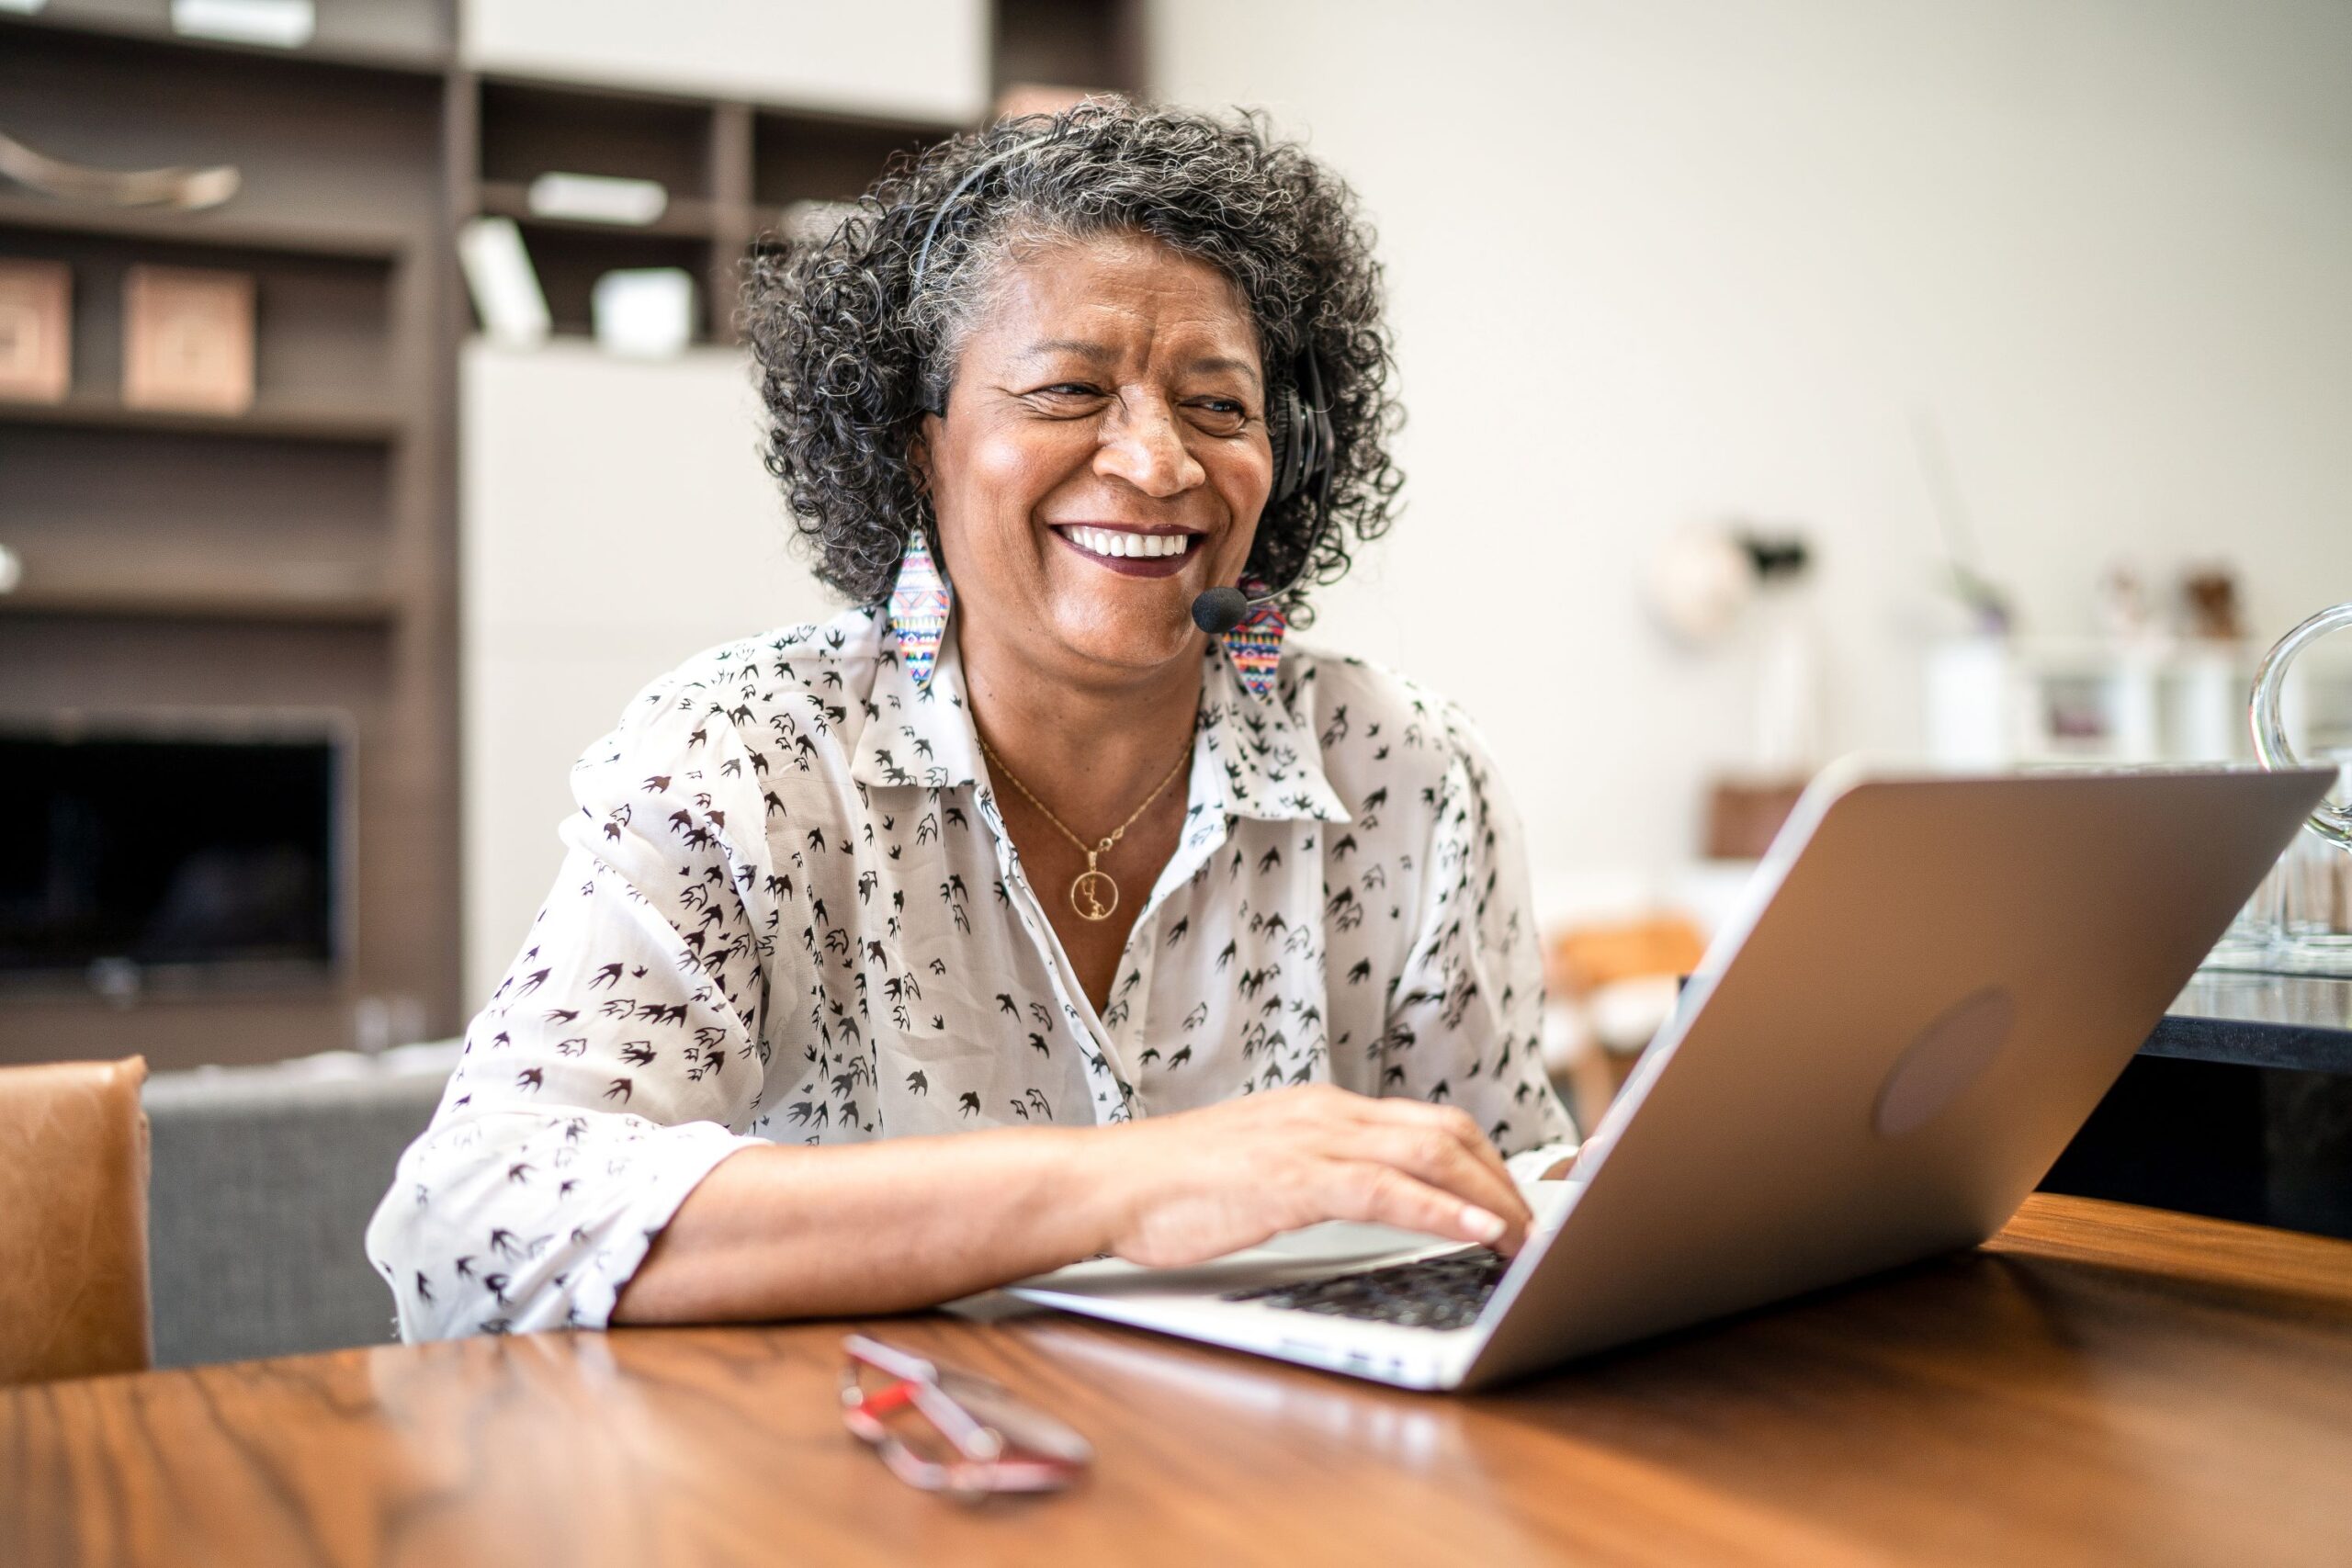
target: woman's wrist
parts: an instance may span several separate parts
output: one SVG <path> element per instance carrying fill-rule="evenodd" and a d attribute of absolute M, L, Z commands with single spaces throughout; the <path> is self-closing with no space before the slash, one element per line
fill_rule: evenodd
<path fill-rule="evenodd" d="M 1132 1122 L 1069 1130 L 1061 1178 L 1062 1190 L 1078 1196 L 1078 1259 L 1099 1257 L 1113 1251 L 1122 1238 L 1133 1234 L 1147 1193 L 1155 1183 L 1134 1143 L 1136 1128 Z M 1164 1185 L 1168 1173 L 1160 1171 L 1159 1185 Z"/>

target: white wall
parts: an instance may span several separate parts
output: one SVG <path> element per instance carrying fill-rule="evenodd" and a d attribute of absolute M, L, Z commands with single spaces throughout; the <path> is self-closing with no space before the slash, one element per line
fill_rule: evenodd
<path fill-rule="evenodd" d="M 2086 628 L 2092 580 L 2119 553 L 2165 575 L 2188 556 L 2226 555 L 2247 573 L 2255 629 L 2267 638 L 2352 584 L 2352 5 L 2291 0 L 1615 0 L 1611 3 L 1158 0 L 1149 12 L 1157 92 L 1183 103 L 1262 105 L 1354 181 L 1382 234 L 1410 423 L 1402 445 L 1410 511 L 1396 534 L 1328 600 L 1318 637 L 1395 664 L 1467 701 L 1489 729 L 1530 823 L 1539 881 L 1614 866 L 1637 877 L 1690 850 L 1699 778 L 1747 744 L 1747 662 L 1679 655 L 1650 627 L 1634 588 L 1659 538 L 1684 521 L 1738 513 L 1803 521 L 1821 546 L 1820 615 L 1831 645 L 1830 746 L 1916 747 L 1918 643 L 1936 625 L 1932 514 L 1912 440 L 1914 409 L 1940 424 L 1991 567 L 2041 630 Z"/>
<path fill-rule="evenodd" d="M 571 810 L 570 763 L 610 728 L 637 691 L 694 653 L 719 642 L 833 613 L 820 589 L 785 547 L 788 531 L 777 492 L 757 457 L 757 402 L 743 358 L 731 350 L 698 350 L 673 362 L 616 360 L 584 343 L 555 343 L 529 353 L 500 350 L 476 340 L 461 357 L 461 693 L 464 746 L 465 998 L 477 1006 L 514 955 L 561 861 L 555 827 Z"/>
<path fill-rule="evenodd" d="M 989 98 L 989 6 L 978 0 L 461 0 L 459 57 L 475 69 L 769 101 L 873 115 L 898 114 L 955 122 L 978 118 Z"/>

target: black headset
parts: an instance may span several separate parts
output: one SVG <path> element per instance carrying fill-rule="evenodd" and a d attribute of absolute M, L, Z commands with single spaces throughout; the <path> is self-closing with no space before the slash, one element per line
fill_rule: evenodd
<path fill-rule="evenodd" d="M 1317 493 L 1316 526 L 1298 570 L 1279 589 L 1247 595 L 1236 587 L 1218 587 L 1195 597 L 1192 617 L 1205 631 L 1216 636 L 1240 624 L 1255 606 L 1270 604 L 1295 591 L 1310 568 L 1327 522 L 1335 439 L 1320 363 L 1311 348 L 1298 354 L 1287 377 L 1279 378 L 1268 392 L 1266 420 L 1274 469 L 1268 507 L 1290 501 L 1316 485 Z M 969 169 L 937 204 L 919 249 L 909 288 L 910 301 L 919 295 L 934 240 L 958 198 L 994 168 L 1018 154 L 1054 138 L 1051 131 L 1019 141 L 985 158 Z"/>
<path fill-rule="evenodd" d="M 1291 376 L 1283 379 L 1269 396 L 1267 423 L 1273 457 L 1273 482 L 1269 504 L 1291 499 L 1319 479 L 1327 479 L 1334 448 L 1334 435 L 1318 359 L 1310 349 L 1299 354 Z"/>

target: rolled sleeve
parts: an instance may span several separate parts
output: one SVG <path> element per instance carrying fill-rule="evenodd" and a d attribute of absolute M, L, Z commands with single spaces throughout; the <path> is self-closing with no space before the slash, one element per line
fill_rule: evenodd
<path fill-rule="evenodd" d="M 706 1121 L 662 1127 L 637 1117 L 587 1111 L 569 1118 L 518 1111 L 487 1111 L 442 1122 L 401 1158 L 398 1179 L 368 1230 L 368 1253 L 393 1286 L 401 1336 L 410 1342 L 469 1334 L 607 1326 L 619 1294 L 684 1199 L 711 1169 L 737 1150 L 763 1142 Z M 509 1172 L 520 1165 L 547 1170 L 564 1191 L 557 1201 L 539 1201 L 515 1192 Z"/>
<path fill-rule="evenodd" d="M 468 1032 L 464 1050 L 433 1122 L 407 1151 L 367 1234 L 368 1256 L 393 1292 L 401 1336 L 409 1339 L 608 1324 L 616 1299 L 686 1195 L 724 1157 L 763 1140 L 750 1134 L 763 1091 L 768 955 L 778 914 L 758 893 L 757 864 L 760 797 L 721 768 L 729 735 L 674 695 L 657 690 L 573 772 L 581 809 L 564 824 L 567 856 L 522 952 Z"/>

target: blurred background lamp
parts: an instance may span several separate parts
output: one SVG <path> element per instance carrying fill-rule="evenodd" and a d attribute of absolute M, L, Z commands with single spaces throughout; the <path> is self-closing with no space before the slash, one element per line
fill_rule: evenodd
<path fill-rule="evenodd" d="M 1728 636 L 1756 595 L 1758 580 L 1753 554 L 1728 530 L 1713 525 L 1682 528 L 1668 540 L 1653 563 L 1648 584 L 1650 604 L 1660 622 L 1680 641 L 1694 648 L 1709 648 Z"/>

